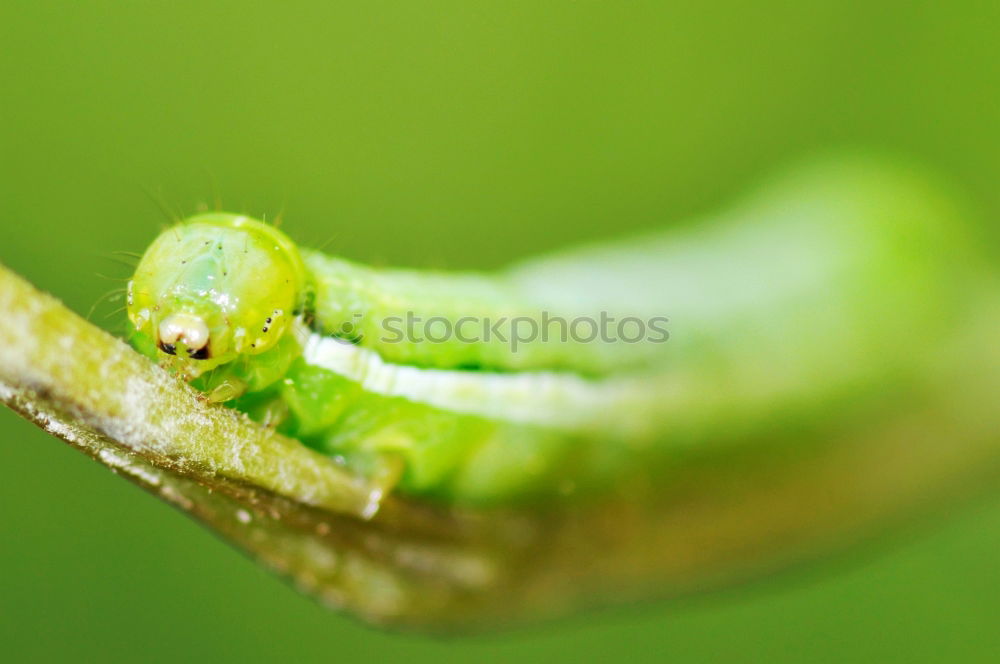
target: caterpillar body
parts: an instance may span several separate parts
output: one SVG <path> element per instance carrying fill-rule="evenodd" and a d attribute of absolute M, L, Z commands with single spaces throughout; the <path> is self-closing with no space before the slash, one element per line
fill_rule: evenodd
<path fill-rule="evenodd" d="M 974 305 L 970 291 L 980 265 L 976 248 L 960 229 L 963 215 L 935 183 L 907 167 L 872 159 L 843 157 L 810 163 L 773 180 L 720 214 L 675 228 L 534 259 L 491 274 L 373 268 L 301 248 L 275 227 L 236 214 L 210 213 L 192 217 L 161 233 L 144 255 L 127 290 L 133 345 L 205 392 L 209 399 L 233 406 L 326 454 L 387 489 L 455 503 L 496 504 L 566 497 L 639 479 L 656 483 L 685 462 L 734 448 L 752 451 L 771 445 L 801 443 L 812 428 L 847 426 L 892 407 L 897 397 L 934 379 L 934 350 Z M 590 333 L 608 319 L 619 322 L 613 337 Z"/>

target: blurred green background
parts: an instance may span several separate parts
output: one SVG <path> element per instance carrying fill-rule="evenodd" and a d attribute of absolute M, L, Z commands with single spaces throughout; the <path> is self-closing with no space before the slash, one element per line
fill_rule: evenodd
<path fill-rule="evenodd" d="M 164 220 L 143 189 L 161 192 L 168 205 L 189 212 L 218 194 L 227 208 L 271 217 L 283 209 L 286 230 L 300 241 L 365 261 L 441 267 L 486 267 L 561 245 L 669 222 L 717 205 L 769 167 L 818 148 L 860 144 L 912 154 L 964 183 L 991 221 L 1000 213 L 1000 4 L 989 2 L 918 3 L 910 2 L 417 2 L 8 2 L 0 5 L 0 260 L 84 314 L 99 297 L 129 271 L 108 259 L 115 250 L 142 251 Z M 910 533 L 885 551 L 807 577 L 700 600 L 604 612 L 526 632 L 474 640 L 433 640 L 378 632 L 318 608 L 175 512 L 4 410 L 0 415 L 0 657 L 7 661 L 254 661 L 455 660 L 584 662 L 622 656 L 638 661 L 903 662 L 995 661 L 1000 653 L 1000 500 L 987 499 Z M 101 322 L 112 330 L 121 325 L 120 315 Z"/>

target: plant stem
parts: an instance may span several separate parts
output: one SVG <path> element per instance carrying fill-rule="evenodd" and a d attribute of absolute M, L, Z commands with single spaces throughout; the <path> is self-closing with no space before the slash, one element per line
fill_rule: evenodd
<path fill-rule="evenodd" d="M 683 469 L 652 486 L 627 487 L 596 502 L 473 512 L 379 496 L 328 459 L 225 408 L 204 403 L 194 391 L 0 265 L 0 399 L 29 420 L 199 520 L 307 593 L 371 621 L 432 629 L 489 628 L 564 614 L 587 606 L 690 593 L 728 585 L 844 548 L 906 517 L 928 513 L 995 481 L 1000 460 L 1000 414 L 993 404 L 1000 385 L 1000 355 L 993 349 L 1000 316 L 992 305 L 954 341 L 941 347 L 939 380 L 892 415 L 857 429 L 830 431 L 803 452 L 747 463 L 728 457 Z M 43 468 L 38 491 L 47 490 Z"/>

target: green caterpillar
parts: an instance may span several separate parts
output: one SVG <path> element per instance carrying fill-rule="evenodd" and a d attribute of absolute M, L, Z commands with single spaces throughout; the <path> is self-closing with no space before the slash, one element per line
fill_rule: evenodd
<path fill-rule="evenodd" d="M 494 274 L 463 274 L 368 267 L 301 248 L 275 227 L 238 215 L 213 212 L 192 217 L 161 233 L 144 255 L 127 290 L 133 345 L 205 392 L 210 400 L 224 402 L 328 455 L 386 489 L 455 503 L 496 504 L 570 496 L 640 478 L 654 482 L 679 462 L 724 449 L 758 449 L 762 441 L 798 440 L 804 430 L 856 421 L 893 406 L 894 398 L 934 378 L 928 359 L 972 304 L 969 285 L 977 281 L 981 263 L 962 226 L 962 213 L 933 181 L 906 167 L 867 158 L 842 157 L 809 163 L 769 182 L 721 214 L 673 229 L 533 259 Z"/>

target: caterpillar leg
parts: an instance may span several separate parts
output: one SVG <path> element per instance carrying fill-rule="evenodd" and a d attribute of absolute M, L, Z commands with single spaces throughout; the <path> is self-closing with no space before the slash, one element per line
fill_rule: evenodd
<path fill-rule="evenodd" d="M 366 506 L 362 512 L 362 516 L 367 519 L 373 517 L 378 510 L 384 497 L 392 492 L 401 480 L 405 467 L 405 460 L 401 455 L 394 453 L 386 453 L 378 456 L 375 460 L 368 478 L 371 488 Z"/>
<path fill-rule="evenodd" d="M 277 428 L 287 421 L 290 415 L 290 410 L 287 402 L 279 398 L 275 398 L 267 403 L 261 411 L 259 422 L 267 428 Z"/>
<path fill-rule="evenodd" d="M 213 403 L 222 403 L 237 398 L 246 392 L 247 388 L 247 383 L 238 378 L 231 376 L 227 376 L 224 380 L 213 386 L 211 390 L 207 393 L 208 400 Z"/>

